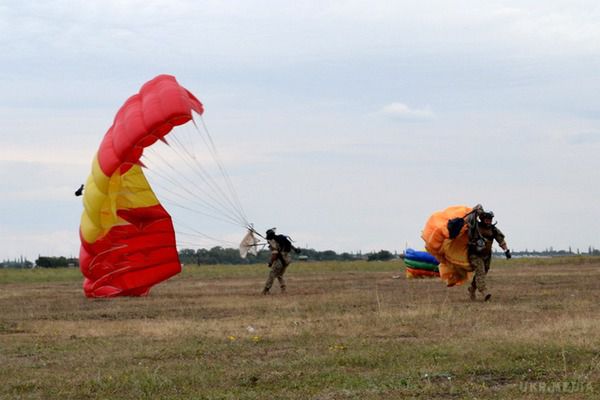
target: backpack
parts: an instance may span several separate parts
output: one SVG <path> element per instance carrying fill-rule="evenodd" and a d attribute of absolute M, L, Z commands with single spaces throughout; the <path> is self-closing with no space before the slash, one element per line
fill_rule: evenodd
<path fill-rule="evenodd" d="M 288 236 L 282 235 L 276 235 L 275 240 L 278 244 L 282 252 L 291 252 L 292 248 L 292 244 Z"/>

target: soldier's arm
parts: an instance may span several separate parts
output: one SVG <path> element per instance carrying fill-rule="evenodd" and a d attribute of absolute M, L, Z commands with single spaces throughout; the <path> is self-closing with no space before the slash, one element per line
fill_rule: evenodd
<path fill-rule="evenodd" d="M 494 227 L 493 230 L 495 239 L 504 252 L 507 259 L 511 259 L 512 255 L 509 249 L 505 240 L 505 236 L 498 228 Z"/>
<path fill-rule="evenodd" d="M 505 236 L 498 228 L 494 226 L 492 229 L 493 229 L 494 238 L 499 245 L 503 250 L 507 250 L 507 245 L 505 240 Z"/>

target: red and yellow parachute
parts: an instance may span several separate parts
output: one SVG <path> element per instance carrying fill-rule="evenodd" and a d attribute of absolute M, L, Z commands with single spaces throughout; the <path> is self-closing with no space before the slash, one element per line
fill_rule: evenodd
<path fill-rule="evenodd" d="M 426 250 L 430 253 L 440 262 L 439 269 L 441 279 L 445 281 L 448 286 L 460 285 L 467 281 L 472 270 L 468 260 L 468 226 L 465 224 L 456 238 L 450 240 L 450 235 L 448 229 L 448 221 L 455 218 L 463 218 L 472 211 L 472 208 L 465 206 L 453 206 L 437 212 L 431 215 L 424 228 L 421 236 L 425 243 Z"/>
<path fill-rule="evenodd" d="M 143 173 L 140 158 L 145 148 L 164 138 L 176 126 L 192 121 L 192 111 L 202 115 L 204 107 L 197 98 L 179 84 L 173 76 L 160 75 L 143 85 L 138 94 L 131 96 L 117 112 L 113 124 L 107 131 L 93 160 L 91 174 L 87 180 L 83 199 L 84 209 L 81 219 L 80 230 L 81 245 L 80 254 L 80 268 L 85 278 L 83 287 L 86 297 L 138 296 L 146 295 L 153 285 L 169 278 L 181 271 L 171 217 L 159 202 Z"/>

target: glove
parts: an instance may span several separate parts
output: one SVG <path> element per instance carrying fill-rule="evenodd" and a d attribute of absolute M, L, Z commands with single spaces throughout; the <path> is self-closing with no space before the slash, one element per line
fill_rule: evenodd
<path fill-rule="evenodd" d="M 507 259 L 511 259 L 512 257 L 512 255 L 509 249 L 508 249 L 504 251 L 506 258 Z"/>
<path fill-rule="evenodd" d="M 268 268 L 271 268 L 272 266 L 272 262 L 269 262 L 268 264 Z"/>

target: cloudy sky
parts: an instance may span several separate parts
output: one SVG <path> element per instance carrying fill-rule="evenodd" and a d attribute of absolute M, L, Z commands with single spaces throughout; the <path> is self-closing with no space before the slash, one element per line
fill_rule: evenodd
<path fill-rule="evenodd" d="M 260 231 L 275 225 L 303 246 L 340 251 L 401 250 L 407 246 L 421 248 L 420 232 L 429 214 L 451 205 L 480 203 L 494 211 L 512 249 L 576 248 L 600 247 L 600 156 L 600 5 L 595 1 L 300 1 L 295 3 L 272 1 L 188 1 L 182 0 L 106 1 L 0 1 L 0 242 L 0 259 L 24 256 L 79 254 L 78 226 L 83 204 L 72 193 L 88 176 L 92 157 L 120 105 L 146 81 L 161 73 L 171 74 L 205 104 L 205 119 L 247 214 Z M 244 231 L 199 217 L 192 223 L 205 234 L 233 241 Z"/>

